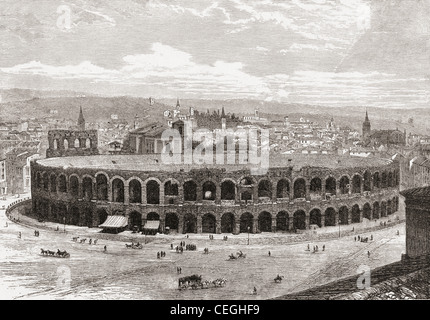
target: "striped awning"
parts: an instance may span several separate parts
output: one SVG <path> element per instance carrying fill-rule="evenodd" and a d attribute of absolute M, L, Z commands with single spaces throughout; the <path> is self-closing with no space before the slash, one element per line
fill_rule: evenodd
<path fill-rule="evenodd" d="M 159 228 L 160 222 L 159 220 L 150 220 L 145 223 L 144 228 L 145 229 L 157 230 Z"/>
<path fill-rule="evenodd" d="M 127 226 L 128 225 L 128 221 L 127 217 L 116 215 L 110 215 L 103 224 L 99 225 L 100 228 L 122 228 Z"/>

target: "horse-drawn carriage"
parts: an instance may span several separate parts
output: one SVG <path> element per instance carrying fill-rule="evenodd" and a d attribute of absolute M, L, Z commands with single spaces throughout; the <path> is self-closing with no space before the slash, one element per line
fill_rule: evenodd
<path fill-rule="evenodd" d="M 58 248 L 57 252 L 48 250 L 41 249 L 41 251 L 40 255 L 43 256 L 48 257 L 65 258 L 69 258 L 70 256 L 70 254 L 66 251 L 60 251 Z"/>
<path fill-rule="evenodd" d="M 202 276 L 194 274 L 194 275 L 189 276 L 180 278 L 178 281 L 178 286 L 179 290 L 194 289 L 207 289 L 212 288 L 223 287 L 225 284 L 227 280 L 223 278 L 221 278 L 213 280 L 202 280 Z"/>
<path fill-rule="evenodd" d="M 133 243 L 133 242 L 130 244 L 125 244 L 126 248 L 139 249 L 143 249 L 143 245 L 138 242 L 139 243 Z"/>
<path fill-rule="evenodd" d="M 242 251 L 238 251 L 235 256 L 233 253 L 229 255 L 229 259 L 227 260 L 236 260 L 240 258 L 246 258 L 246 253 L 245 255 Z"/>

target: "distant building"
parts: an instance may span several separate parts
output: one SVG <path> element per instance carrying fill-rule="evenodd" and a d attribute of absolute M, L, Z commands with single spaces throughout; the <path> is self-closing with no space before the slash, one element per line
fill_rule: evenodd
<path fill-rule="evenodd" d="M 38 158 L 39 154 L 32 150 L 14 149 L 6 154 L 7 192 L 13 194 L 17 194 L 30 192 L 31 188 L 31 181 L 30 164 L 31 160 Z"/>
<path fill-rule="evenodd" d="M 371 125 L 368 117 L 368 113 L 366 109 L 366 113 L 365 120 L 363 123 L 362 128 L 362 139 L 366 146 L 370 141 L 371 129 Z"/>
<path fill-rule="evenodd" d="M 259 115 L 259 111 L 255 109 L 254 116 L 244 116 L 243 118 L 243 122 L 247 122 L 257 124 L 261 124 L 265 125 L 269 124 L 269 122 L 267 118 L 260 117 Z"/>

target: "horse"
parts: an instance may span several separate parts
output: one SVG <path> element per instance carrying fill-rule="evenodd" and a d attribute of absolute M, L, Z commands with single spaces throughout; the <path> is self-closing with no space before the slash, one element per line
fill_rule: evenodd
<path fill-rule="evenodd" d="M 275 283 L 280 283 L 284 277 L 285 276 L 276 275 L 278 276 L 274 279 Z"/>
<path fill-rule="evenodd" d="M 74 237 L 71 239 L 75 242 L 77 242 L 77 241 L 79 237 L 78 235 L 78 237 Z"/>
<path fill-rule="evenodd" d="M 93 242 L 94 246 L 95 244 L 96 246 L 98 239 L 95 239 Z"/>
<path fill-rule="evenodd" d="M 87 239 L 85 238 L 83 239 L 81 239 L 80 242 L 81 244 L 86 242 Z"/>
<path fill-rule="evenodd" d="M 230 254 L 229 257 L 230 260 L 236 260 L 237 258 L 234 254 Z"/>
<path fill-rule="evenodd" d="M 48 251 L 43 249 L 41 249 L 41 254 L 44 255 L 48 254 Z"/>
<path fill-rule="evenodd" d="M 133 244 L 125 244 L 126 248 L 132 248 L 133 246 Z"/>
<path fill-rule="evenodd" d="M 237 252 L 238 258 L 246 258 L 246 254 L 242 254 L 244 253 L 242 251 L 238 251 L 240 252 Z"/>
<path fill-rule="evenodd" d="M 55 252 L 53 251 L 47 250 L 47 254 L 51 255 L 52 256 L 56 255 L 55 254 Z"/>

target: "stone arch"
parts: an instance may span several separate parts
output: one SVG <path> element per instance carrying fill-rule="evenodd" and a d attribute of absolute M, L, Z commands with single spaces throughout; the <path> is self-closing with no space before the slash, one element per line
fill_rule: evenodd
<path fill-rule="evenodd" d="M 187 213 L 184 215 L 183 224 L 183 233 L 196 233 L 197 231 L 197 219 L 195 215 L 191 213 Z"/>
<path fill-rule="evenodd" d="M 196 201 L 197 199 L 197 185 L 193 180 L 189 180 L 184 183 L 184 188 L 183 186 L 184 194 L 184 200 L 187 201 Z"/>
<path fill-rule="evenodd" d="M 381 187 L 383 188 L 387 188 L 388 186 L 388 177 L 386 171 L 383 171 L 381 177 Z"/>
<path fill-rule="evenodd" d="M 385 201 L 382 201 L 381 204 L 381 217 L 386 217 L 387 215 L 387 206 Z"/>
<path fill-rule="evenodd" d="M 216 198 L 216 185 L 213 181 L 207 180 L 209 181 L 205 181 L 202 185 L 202 196 L 204 200 L 215 200 Z"/>
<path fill-rule="evenodd" d="M 311 210 L 309 216 L 310 214 L 310 218 L 309 223 L 311 225 L 318 225 L 318 227 L 322 227 L 321 210 L 317 208 L 315 208 Z"/>
<path fill-rule="evenodd" d="M 326 178 L 325 183 L 325 191 L 327 194 L 336 195 L 336 180 L 335 178 L 330 176 L 331 177 Z"/>
<path fill-rule="evenodd" d="M 342 176 L 339 182 L 340 193 L 343 194 L 348 194 L 349 192 L 350 183 L 350 179 L 345 175 L 343 176 Z"/>
<path fill-rule="evenodd" d="M 379 202 L 375 202 L 373 203 L 373 207 L 372 218 L 375 219 L 379 219 L 380 217 L 380 207 Z"/>
<path fill-rule="evenodd" d="M 237 184 L 238 185 L 248 185 L 246 186 L 256 185 L 257 183 L 257 182 L 255 178 L 251 176 L 242 176 L 238 179 Z"/>
<path fill-rule="evenodd" d="M 98 210 L 97 208 L 97 212 L 98 224 L 99 225 L 103 224 L 107 219 L 108 215 L 107 211 L 103 208 L 99 208 Z"/>
<path fill-rule="evenodd" d="M 344 225 L 350 224 L 349 223 L 349 210 L 347 206 L 342 206 L 339 210 L 339 224 Z"/>
<path fill-rule="evenodd" d="M 71 175 L 69 178 L 69 186 L 70 194 L 74 197 L 78 197 L 79 193 L 79 178 L 75 175 Z"/>
<path fill-rule="evenodd" d="M 235 222 L 235 218 L 233 213 L 229 212 L 225 213 L 224 213 L 221 218 L 221 233 L 232 233 L 234 232 Z"/>
<path fill-rule="evenodd" d="M 132 211 L 129 215 L 129 227 L 132 231 L 136 227 L 138 231 L 140 231 L 142 227 L 142 216 L 140 212 L 136 211 Z"/>
<path fill-rule="evenodd" d="M 202 233 L 216 233 L 216 220 L 215 216 L 211 213 L 207 213 L 202 216 Z"/>
<path fill-rule="evenodd" d="M 142 199 L 142 186 L 140 181 L 136 179 L 132 179 L 128 181 L 129 191 L 129 202 L 132 203 L 141 203 Z"/>
<path fill-rule="evenodd" d="M 381 188 L 381 180 L 379 172 L 374 172 L 373 175 L 373 187 L 378 189 Z"/>
<path fill-rule="evenodd" d="M 109 179 L 107 175 L 103 174 L 97 174 L 96 177 L 96 188 L 97 200 L 106 201 L 108 200 L 108 188 L 109 190 L 108 183 Z"/>
<path fill-rule="evenodd" d="M 82 184 L 83 198 L 88 201 L 92 199 L 93 195 L 93 180 L 91 177 L 85 176 L 82 180 Z"/>
<path fill-rule="evenodd" d="M 165 221 L 165 225 L 166 229 L 167 227 L 171 230 L 175 230 L 177 232 L 179 228 L 179 219 L 177 214 L 173 212 L 168 212 L 166 215 Z"/>
<path fill-rule="evenodd" d="M 334 208 L 330 207 L 325 210 L 325 226 L 335 226 L 336 224 L 336 211 Z"/>
<path fill-rule="evenodd" d="M 57 176 L 53 173 L 51 173 L 50 178 L 50 192 L 54 193 L 57 192 Z"/>
<path fill-rule="evenodd" d="M 354 223 L 360 223 L 360 209 L 358 204 L 356 204 L 352 206 L 351 213 L 351 222 Z"/>
<path fill-rule="evenodd" d="M 235 200 L 236 188 L 235 184 L 233 180 L 224 180 L 221 184 L 221 200 Z"/>
<path fill-rule="evenodd" d="M 298 210 L 294 213 L 293 218 L 293 229 L 296 230 L 305 230 L 306 228 L 306 215 L 304 211 L 302 210 Z"/>
<path fill-rule="evenodd" d="M 175 179 L 171 178 L 164 182 L 164 192 L 165 196 L 178 196 L 179 194 L 179 182 Z"/>
<path fill-rule="evenodd" d="M 372 218 L 372 212 L 371 205 L 369 203 L 365 203 L 363 207 L 363 218 L 365 218 L 369 220 L 373 219 Z"/>
<path fill-rule="evenodd" d="M 361 187 L 362 179 L 361 175 L 357 174 L 355 174 L 352 179 L 351 186 L 351 193 L 356 194 L 361 193 Z"/>
<path fill-rule="evenodd" d="M 388 201 L 387 199 L 387 205 L 386 209 L 387 213 L 387 216 L 391 215 L 393 213 L 392 208 L 392 202 L 390 198 Z"/>
<path fill-rule="evenodd" d="M 262 232 L 271 232 L 272 230 L 272 217 L 270 213 L 266 211 L 264 211 L 260 213 L 258 217 L 258 223 L 259 231 Z"/>
<path fill-rule="evenodd" d="M 289 180 L 284 178 L 285 179 L 280 179 L 277 184 L 277 198 L 287 198 L 288 200 L 290 193 L 290 184 Z"/>
<path fill-rule="evenodd" d="M 306 196 L 306 182 L 304 178 L 297 178 L 294 182 L 294 198 L 305 198 Z"/>
<path fill-rule="evenodd" d="M 260 180 L 258 184 L 258 197 L 261 198 L 267 198 L 271 199 L 272 197 L 272 184 L 269 179 L 265 178 L 264 178 Z"/>
<path fill-rule="evenodd" d="M 146 182 L 146 192 L 147 204 L 159 204 L 160 202 L 160 183 L 154 179 L 155 180 L 152 179 Z"/>
<path fill-rule="evenodd" d="M 253 215 L 247 211 L 240 216 L 240 233 L 242 233 L 253 232 Z"/>
<path fill-rule="evenodd" d="M 288 231 L 289 229 L 289 216 L 288 212 L 284 211 L 281 211 L 277 214 L 276 219 L 276 231 Z"/>
<path fill-rule="evenodd" d="M 125 199 L 124 196 L 124 188 L 125 188 L 123 179 L 116 178 L 112 180 L 112 201 L 114 202 L 118 202 L 123 203 Z"/>
<path fill-rule="evenodd" d="M 371 181 L 372 179 L 371 174 L 367 169 L 364 173 L 363 178 L 363 190 L 366 191 L 371 191 Z"/>
<path fill-rule="evenodd" d="M 320 197 L 321 196 L 322 188 L 322 180 L 318 177 L 313 177 L 310 183 L 310 191 L 311 199 L 316 197 Z"/>

